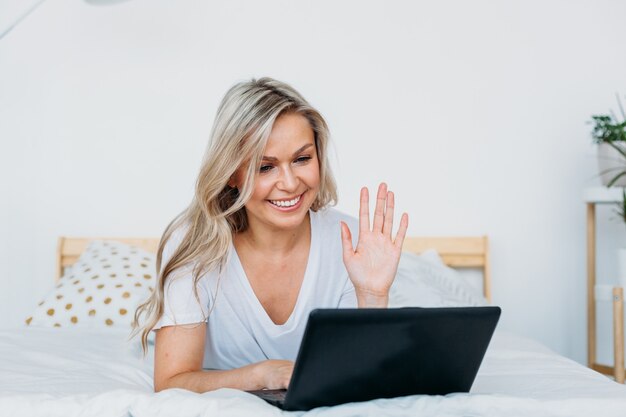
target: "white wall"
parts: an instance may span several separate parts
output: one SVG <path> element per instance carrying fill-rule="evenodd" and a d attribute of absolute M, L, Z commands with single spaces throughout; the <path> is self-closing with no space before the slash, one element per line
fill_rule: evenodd
<path fill-rule="evenodd" d="M 168 221 L 187 205 L 216 108 L 225 91 L 236 81 L 267 75 L 292 83 L 327 117 L 334 137 L 341 209 L 356 215 L 359 187 L 386 180 L 396 192 L 399 209 L 411 213 L 411 235 L 490 235 L 495 299 L 504 311 L 500 327 L 527 335 L 578 361 L 585 361 L 585 207 L 581 199 L 583 187 L 599 184 L 587 122 L 591 115 L 615 108 L 614 92 L 626 92 L 626 55 L 624 51 L 626 3 L 610 1 L 430 1 L 232 1 L 228 2 L 133 0 L 109 6 L 93 6 L 77 0 L 49 0 L 0 41 L 0 120 L 1 162 L 0 313 L 6 326 L 19 325 L 51 286 L 57 235 L 114 235 L 159 236 Z M 608 252 L 626 241 L 622 224 L 608 220 L 610 212 L 600 216 L 601 248 Z M 611 253 L 599 257 L 602 276 L 614 276 L 615 262 Z M 610 361 L 609 340 L 603 341 L 600 357 Z"/>

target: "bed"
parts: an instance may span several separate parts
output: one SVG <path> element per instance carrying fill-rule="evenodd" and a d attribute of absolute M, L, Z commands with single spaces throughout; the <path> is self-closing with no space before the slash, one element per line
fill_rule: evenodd
<path fill-rule="evenodd" d="M 158 239 L 59 238 L 56 281 L 49 295 L 39 303 L 22 328 L 0 330 L 0 415 L 13 416 L 231 416 L 309 415 L 340 416 L 371 415 L 410 416 L 495 416 L 508 415 L 533 416 L 626 416 L 626 387 L 598 373 L 555 353 L 538 343 L 497 329 L 470 393 L 441 396 L 413 396 L 364 402 L 291 413 L 281 411 L 252 395 L 234 389 L 222 389 L 202 395 L 175 388 L 154 394 L 152 387 L 152 349 L 145 358 L 136 339 L 129 340 L 130 310 L 152 290 L 154 279 L 154 252 L 158 244 Z M 458 238 L 408 238 L 390 300 L 392 306 L 415 305 L 484 305 L 491 299 L 488 241 L 486 237 Z M 480 291 L 468 284 L 463 284 L 455 268 L 479 268 L 482 280 Z"/>

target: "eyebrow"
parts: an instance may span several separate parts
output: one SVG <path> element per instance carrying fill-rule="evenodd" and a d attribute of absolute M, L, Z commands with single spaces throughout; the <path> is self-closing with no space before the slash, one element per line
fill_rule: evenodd
<path fill-rule="evenodd" d="M 308 148 L 314 145 L 312 144 L 314 143 L 310 143 L 305 145 L 300 148 L 295 152 L 294 151 L 293 157 L 294 157 Z M 275 162 L 279 160 L 275 157 L 268 156 L 264 156 L 263 155 L 262 160 L 266 161 Z"/>

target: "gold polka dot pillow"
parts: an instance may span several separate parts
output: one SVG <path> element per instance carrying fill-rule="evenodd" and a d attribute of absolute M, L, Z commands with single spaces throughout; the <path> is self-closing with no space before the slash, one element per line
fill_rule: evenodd
<path fill-rule="evenodd" d="M 92 241 L 76 262 L 60 280 L 52 291 L 38 306 L 32 316 L 26 319 L 26 324 L 35 326 L 56 327 L 125 327 L 130 330 L 136 307 L 148 298 L 154 286 L 156 274 L 155 255 L 133 246 L 114 241 Z"/>

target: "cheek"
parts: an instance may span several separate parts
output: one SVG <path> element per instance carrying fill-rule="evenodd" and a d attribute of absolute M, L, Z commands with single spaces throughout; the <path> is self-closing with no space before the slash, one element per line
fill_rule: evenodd
<path fill-rule="evenodd" d="M 254 190 L 252 195 L 252 199 L 257 200 L 265 200 L 269 194 L 272 188 L 272 182 L 265 180 L 261 178 L 257 178 L 257 180 L 255 183 Z"/>
<path fill-rule="evenodd" d="M 319 168 L 316 164 L 312 166 L 310 172 L 309 170 L 308 176 L 309 186 L 314 187 L 319 187 L 320 179 L 320 173 Z"/>

